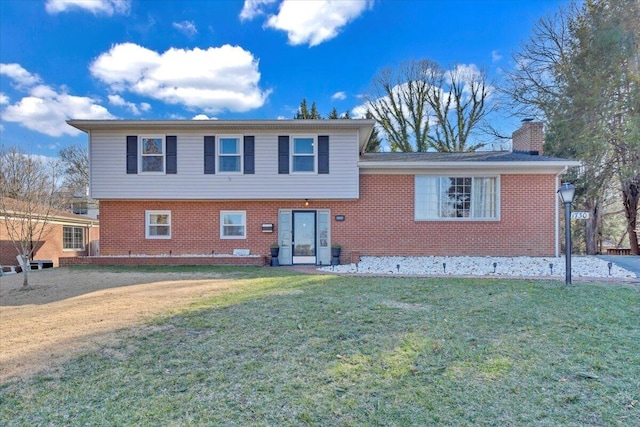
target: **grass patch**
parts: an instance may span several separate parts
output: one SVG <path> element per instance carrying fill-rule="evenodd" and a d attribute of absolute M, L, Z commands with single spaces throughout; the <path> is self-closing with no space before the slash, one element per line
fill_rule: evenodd
<path fill-rule="evenodd" d="M 231 287 L 219 296 L 200 301 L 182 314 L 155 319 L 144 335 L 123 333 L 119 346 L 67 363 L 56 376 L 37 376 L 26 382 L 4 384 L 0 389 L 0 425 L 211 425 L 240 426 L 303 425 L 339 426 L 508 425 L 640 425 L 640 329 L 638 325 L 640 298 L 637 288 L 580 284 L 566 289 L 562 283 L 504 280 L 381 278 L 300 275 L 283 269 L 216 269 L 229 274 Z"/>

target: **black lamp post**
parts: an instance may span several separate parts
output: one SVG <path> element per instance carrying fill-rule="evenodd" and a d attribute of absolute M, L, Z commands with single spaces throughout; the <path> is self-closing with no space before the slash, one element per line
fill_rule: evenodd
<path fill-rule="evenodd" d="M 570 183 L 563 183 L 557 192 L 564 205 L 565 211 L 565 248 L 566 268 L 565 281 L 566 285 L 571 285 L 571 254 L 572 250 L 571 233 L 571 206 L 575 193 L 575 186 Z"/>

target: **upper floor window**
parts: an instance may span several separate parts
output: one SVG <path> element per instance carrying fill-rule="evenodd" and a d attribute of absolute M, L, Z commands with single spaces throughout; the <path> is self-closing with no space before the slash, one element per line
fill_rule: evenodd
<path fill-rule="evenodd" d="M 84 250 L 85 247 L 84 242 L 84 228 L 80 227 L 67 226 L 63 226 L 63 250 Z"/>
<path fill-rule="evenodd" d="M 222 173 L 241 173 L 242 171 L 243 145 L 239 136 L 222 136 L 219 138 L 218 165 L 218 170 Z"/>
<path fill-rule="evenodd" d="M 468 219 L 491 220 L 498 219 L 499 205 L 498 177 L 455 177 L 415 176 L 415 220 L 446 219 Z"/>
<path fill-rule="evenodd" d="M 165 155 L 165 141 L 163 136 L 140 136 L 141 145 L 140 143 L 141 157 L 141 172 L 157 172 L 164 173 Z"/>
<path fill-rule="evenodd" d="M 291 162 L 292 172 L 315 172 L 316 162 L 316 148 L 315 137 L 292 137 L 292 149 Z"/>
<path fill-rule="evenodd" d="M 147 239 L 171 239 L 171 211 L 145 211 L 146 218 L 145 225 L 146 230 L 145 234 Z"/>

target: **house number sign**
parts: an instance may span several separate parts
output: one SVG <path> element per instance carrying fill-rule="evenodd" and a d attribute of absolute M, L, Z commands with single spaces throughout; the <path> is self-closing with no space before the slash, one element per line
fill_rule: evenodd
<path fill-rule="evenodd" d="M 577 211 L 579 212 L 571 212 L 571 219 L 585 220 L 590 218 L 589 212 L 583 212 Z"/>

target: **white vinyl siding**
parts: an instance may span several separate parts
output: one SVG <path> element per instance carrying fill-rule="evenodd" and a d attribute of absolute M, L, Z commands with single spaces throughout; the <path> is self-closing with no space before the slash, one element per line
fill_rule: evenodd
<path fill-rule="evenodd" d="M 94 199 L 149 200 L 205 200 L 342 199 L 357 199 L 359 195 L 358 137 L 356 132 L 317 132 L 323 135 L 329 135 L 330 174 L 278 174 L 278 136 L 284 133 L 280 131 L 246 133 L 255 137 L 255 174 L 224 174 L 216 170 L 216 174 L 203 174 L 204 151 L 203 142 L 204 135 L 218 135 L 210 130 L 181 133 L 171 129 L 156 129 L 154 134 L 177 135 L 177 174 L 126 174 L 126 135 L 141 134 L 134 129 L 129 129 L 120 133 L 113 133 L 93 131 L 90 136 L 91 194 Z M 219 141 L 216 136 L 216 152 Z M 236 134 L 241 134 L 242 130 L 238 129 Z"/>
<path fill-rule="evenodd" d="M 453 177 L 431 176 L 415 176 L 415 220 L 497 220 L 499 213 L 499 196 L 498 187 L 499 181 L 497 177 L 481 177 L 459 176 Z"/>
<path fill-rule="evenodd" d="M 145 234 L 147 239 L 171 239 L 171 211 L 145 211 Z"/>

